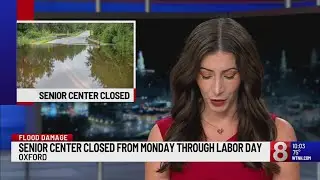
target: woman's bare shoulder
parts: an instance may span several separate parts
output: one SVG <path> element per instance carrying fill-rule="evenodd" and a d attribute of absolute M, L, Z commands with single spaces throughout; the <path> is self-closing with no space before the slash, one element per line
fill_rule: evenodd
<path fill-rule="evenodd" d="M 277 129 L 277 140 L 280 141 L 295 141 L 297 140 L 295 131 L 292 125 L 286 120 L 279 117 L 277 117 L 275 118 L 275 122 Z"/>
<path fill-rule="evenodd" d="M 148 141 L 159 141 L 159 140 L 163 141 L 164 138 L 168 129 L 169 129 L 172 123 L 172 119 L 169 115 L 168 117 L 163 118 L 159 120 L 157 120 L 155 124 L 151 130 L 149 136 L 149 140 L 150 138 L 153 139 Z"/>
<path fill-rule="evenodd" d="M 163 140 L 160 129 L 158 125 L 159 124 L 155 124 L 151 130 L 149 134 L 148 141 L 163 141 Z"/>

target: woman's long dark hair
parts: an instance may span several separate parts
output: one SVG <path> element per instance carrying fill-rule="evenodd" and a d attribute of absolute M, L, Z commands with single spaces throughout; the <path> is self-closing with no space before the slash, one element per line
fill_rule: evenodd
<path fill-rule="evenodd" d="M 233 53 L 236 58 L 236 63 L 239 70 L 241 81 L 238 99 L 237 114 L 239 121 L 237 136 L 239 141 L 271 141 L 276 139 L 276 126 L 262 100 L 261 95 L 263 72 L 263 66 L 253 40 L 248 31 L 235 21 L 229 18 L 221 18 L 206 21 L 197 26 L 191 33 L 187 40 L 184 48 L 179 60 L 171 72 L 170 77 L 173 99 L 173 106 L 171 112 L 173 122 L 164 139 L 166 141 L 200 141 L 206 139 L 201 122 L 201 117 L 202 109 L 198 102 L 203 100 L 198 86 L 196 81 L 200 68 L 200 64 L 205 55 L 219 51 L 223 51 Z M 244 162 L 245 166 L 249 168 L 259 169 L 263 168 L 268 174 L 276 174 L 280 172 L 280 167 L 273 163 L 262 163 Z M 158 172 L 173 171 L 179 171 L 183 170 L 183 163 L 162 163 Z"/>

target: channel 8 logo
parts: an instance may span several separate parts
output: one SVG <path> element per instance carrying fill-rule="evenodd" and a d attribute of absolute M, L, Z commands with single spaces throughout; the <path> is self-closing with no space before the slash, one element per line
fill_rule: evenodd
<path fill-rule="evenodd" d="M 271 162 L 287 162 L 291 161 L 290 148 L 291 143 L 289 142 L 271 142 L 270 145 L 270 150 L 271 150 L 270 154 L 270 158 Z"/>

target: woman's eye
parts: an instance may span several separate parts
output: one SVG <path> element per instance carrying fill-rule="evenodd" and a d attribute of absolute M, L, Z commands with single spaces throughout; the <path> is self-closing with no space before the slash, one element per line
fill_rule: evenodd
<path fill-rule="evenodd" d="M 207 76 L 201 75 L 202 79 L 210 79 L 211 77 L 212 76 Z"/>
<path fill-rule="evenodd" d="M 212 76 L 212 74 L 207 72 L 203 72 L 199 71 L 201 72 L 199 73 L 202 79 L 210 79 Z"/>
<path fill-rule="evenodd" d="M 229 79 L 233 79 L 235 77 L 236 73 L 234 73 L 232 74 L 224 75 L 225 78 Z"/>

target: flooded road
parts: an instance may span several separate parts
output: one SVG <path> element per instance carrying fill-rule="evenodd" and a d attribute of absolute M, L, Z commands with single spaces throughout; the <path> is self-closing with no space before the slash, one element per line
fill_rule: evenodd
<path fill-rule="evenodd" d="M 99 46 L 95 44 L 89 43 L 88 38 L 90 34 L 88 30 L 76 36 L 57 39 L 44 44 L 19 47 L 17 57 L 17 87 L 20 88 L 133 88 L 133 56 L 130 57 L 121 53 L 121 50 L 117 49 L 116 46 Z"/>
<path fill-rule="evenodd" d="M 89 44 L 89 43 L 87 39 L 90 35 L 90 31 L 86 31 L 82 33 L 77 36 L 71 37 L 67 37 L 59 39 L 58 39 L 48 42 L 48 44 L 57 44 L 74 45 L 85 45 Z"/>

